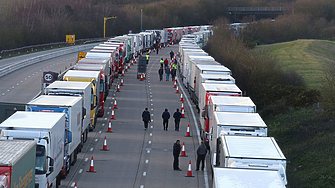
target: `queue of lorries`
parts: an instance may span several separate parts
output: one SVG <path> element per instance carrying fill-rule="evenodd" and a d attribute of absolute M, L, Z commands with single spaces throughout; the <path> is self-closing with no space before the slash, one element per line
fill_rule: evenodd
<path fill-rule="evenodd" d="M 25 111 L 17 111 L 0 124 L 0 188 L 29 187 L 42 188 L 59 187 L 62 179 L 66 177 L 70 170 L 77 160 L 77 156 L 87 139 L 88 132 L 94 130 L 98 117 L 104 115 L 104 104 L 114 79 L 120 77 L 127 63 L 135 57 L 151 49 L 179 42 L 183 35 L 198 32 L 198 44 L 207 41 L 211 32 L 212 26 L 191 26 L 189 27 L 168 28 L 161 30 L 149 30 L 135 34 L 129 34 L 112 38 L 105 42 L 96 46 L 88 52 L 80 52 L 77 62 L 71 62 L 75 64 L 67 71 L 59 76 L 55 73 L 47 72 L 43 73 L 44 80 L 42 94 L 29 102 L 25 106 Z"/>
<path fill-rule="evenodd" d="M 207 142 L 210 152 L 211 169 L 213 170 L 213 188 L 230 187 L 284 187 L 287 185 L 286 172 L 286 159 L 276 141 L 273 137 L 267 137 L 267 126 L 256 111 L 256 106 L 250 98 L 243 95 L 242 91 L 235 85 L 235 80 L 232 76 L 232 72 L 226 67 L 207 54 L 201 47 L 201 46 L 206 45 L 204 40 L 202 45 L 199 45 L 197 41 L 197 34 L 193 33 L 182 37 L 179 43 L 179 56 L 180 60 L 178 66 L 181 81 L 189 93 L 191 99 L 198 109 L 201 128 L 201 137 Z"/>

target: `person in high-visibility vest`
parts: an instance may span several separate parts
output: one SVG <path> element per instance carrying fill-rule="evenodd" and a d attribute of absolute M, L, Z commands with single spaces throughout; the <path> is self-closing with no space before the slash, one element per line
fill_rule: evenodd
<path fill-rule="evenodd" d="M 150 57 L 148 53 L 146 56 L 146 63 L 147 65 L 149 61 L 149 57 Z"/>
<path fill-rule="evenodd" d="M 162 57 L 160 61 L 161 67 L 163 67 L 164 61 Z"/>

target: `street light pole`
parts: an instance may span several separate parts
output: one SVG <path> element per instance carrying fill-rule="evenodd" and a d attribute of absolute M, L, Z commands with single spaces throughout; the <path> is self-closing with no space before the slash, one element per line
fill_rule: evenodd
<path fill-rule="evenodd" d="M 104 17 L 104 32 L 103 37 L 105 38 L 106 22 L 107 20 L 117 18 L 116 16 L 112 17 Z"/>
<path fill-rule="evenodd" d="M 143 13 L 143 9 L 141 9 L 141 32 L 142 30 L 142 19 Z"/>

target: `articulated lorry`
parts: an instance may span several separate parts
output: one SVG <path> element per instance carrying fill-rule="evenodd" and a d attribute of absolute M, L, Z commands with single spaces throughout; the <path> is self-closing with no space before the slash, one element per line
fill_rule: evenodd
<path fill-rule="evenodd" d="M 260 137 L 238 136 L 227 136 L 220 136 L 218 140 L 217 149 L 216 166 L 220 167 L 239 168 L 261 169 L 264 170 L 277 170 L 286 185 L 287 184 L 286 175 L 286 159 L 284 155 L 273 137 Z"/>
<path fill-rule="evenodd" d="M 35 188 L 59 187 L 63 173 L 61 172 L 62 168 L 66 168 L 65 164 L 64 145 L 67 146 L 71 141 L 71 133 L 65 129 L 66 126 L 65 113 L 36 112 L 18 111 L 11 116 L 0 125 L 1 133 L 1 139 L 14 140 L 35 140 L 37 144 L 36 149 L 35 183 Z"/>
<path fill-rule="evenodd" d="M 285 185 L 278 171 L 270 170 L 247 169 L 229 168 L 213 168 L 213 188 L 285 188 Z"/>
<path fill-rule="evenodd" d="M 66 158 L 66 162 L 67 172 L 70 168 L 70 165 L 74 165 L 77 160 L 77 155 L 83 146 L 83 143 L 81 138 L 82 132 L 81 127 L 82 129 L 82 119 L 86 113 L 86 109 L 82 107 L 82 97 L 62 96 L 41 95 L 37 98 L 29 102 L 26 107 L 26 111 L 37 112 L 48 112 L 61 113 L 65 113 L 67 125 L 68 126 L 64 128 L 72 134 L 71 143 L 66 146 L 65 150 Z M 65 172 L 62 173 L 65 174 Z"/>
<path fill-rule="evenodd" d="M 12 140 L 0 140 L 0 188 L 35 188 L 35 174 L 36 152 L 36 141 Z"/>
<path fill-rule="evenodd" d="M 97 117 L 98 109 L 102 109 L 102 106 L 98 106 L 98 101 L 100 101 L 99 95 L 100 91 L 101 84 L 100 83 L 100 71 L 88 71 L 72 70 L 68 70 L 63 77 L 63 80 L 67 81 L 86 82 L 90 82 L 91 84 L 91 88 L 93 89 L 93 93 L 91 93 L 93 98 L 93 103 L 91 107 L 90 118 L 90 126 L 89 130 L 91 131 L 95 128 Z"/>
<path fill-rule="evenodd" d="M 95 108 L 94 107 L 94 103 L 93 88 L 91 88 L 91 83 L 89 82 L 85 82 L 65 81 L 56 81 L 51 84 L 45 89 L 45 95 L 60 96 L 68 96 L 81 97 L 82 99 L 82 105 L 84 109 L 85 107 L 86 114 L 82 114 L 84 115 L 81 131 L 82 131 L 82 142 L 86 142 L 89 130 L 90 124 L 90 111 Z"/>

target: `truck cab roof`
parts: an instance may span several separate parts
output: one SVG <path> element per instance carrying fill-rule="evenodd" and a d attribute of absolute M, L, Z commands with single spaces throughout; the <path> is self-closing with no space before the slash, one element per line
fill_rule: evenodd
<path fill-rule="evenodd" d="M 40 105 L 61 106 L 66 107 L 75 105 L 76 103 L 82 99 L 81 97 L 65 96 L 56 96 L 46 95 L 42 95 L 37 98 L 29 102 L 27 105 L 33 106 L 36 105 Z"/>
<path fill-rule="evenodd" d="M 250 97 L 241 97 L 223 96 L 211 96 L 211 100 L 214 105 L 219 106 L 248 106 L 257 108 L 256 107 L 256 106 L 253 101 L 252 101 Z"/>
<path fill-rule="evenodd" d="M 48 86 L 47 85 L 47 89 L 59 89 L 57 88 L 62 89 L 85 89 L 90 86 L 91 83 L 89 82 L 84 82 L 68 81 L 56 81 L 54 82 Z"/>

